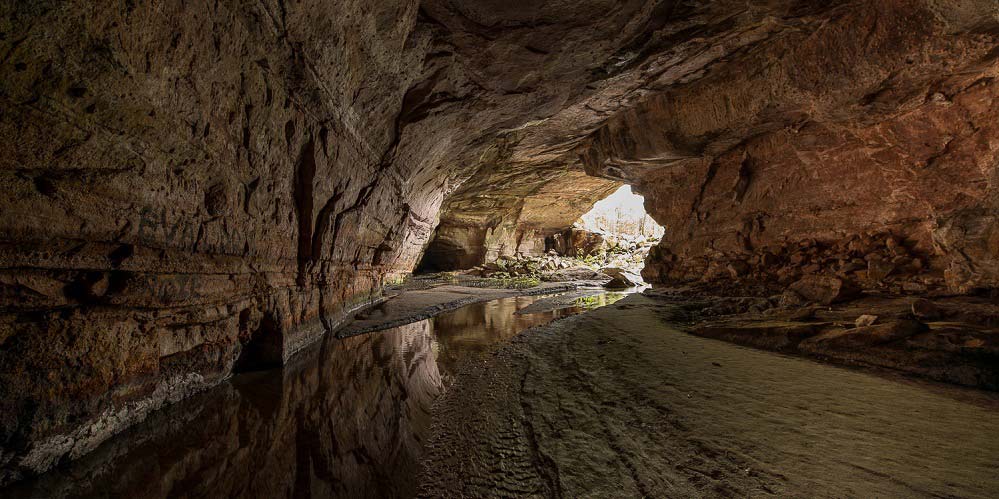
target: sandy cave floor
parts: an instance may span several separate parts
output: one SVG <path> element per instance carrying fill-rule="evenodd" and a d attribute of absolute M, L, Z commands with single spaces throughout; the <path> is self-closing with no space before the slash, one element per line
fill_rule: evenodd
<path fill-rule="evenodd" d="M 436 404 L 433 434 L 428 446 L 422 489 L 425 496 L 676 497 L 992 497 L 999 495 L 999 400 L 995 394 L 912 380 L 900 381 L 866 372 L 743 347 L 679 332 L 673 325 L 679 310 L 641 295 L 633 295 L 615 304 L 526 331 L 490 356 L 465 365 L 456 385 Z"/>

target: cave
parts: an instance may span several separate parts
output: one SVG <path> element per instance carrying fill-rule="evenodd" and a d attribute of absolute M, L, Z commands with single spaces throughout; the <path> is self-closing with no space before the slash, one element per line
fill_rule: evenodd
<path fill-rule="evenodd" d="M 395 0 L 125 1 L 4 1 L 0 11 L 0 495 L 13 497 L 176 496 L 275 497 L 734 497 L 997 497 L 999 493 L 999 7 L 994 0 Z M 621 190 L 641 197 L 654 233 L 623 245 L 584 223 L 592 207 Z"/>

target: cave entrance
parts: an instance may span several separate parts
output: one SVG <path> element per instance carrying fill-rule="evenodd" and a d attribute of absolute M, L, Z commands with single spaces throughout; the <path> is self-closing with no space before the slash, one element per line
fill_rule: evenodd
<path fill-rule="evenodd" d="M 579 259 L 593 267 L 605 266 L 622 268 L 636 273 L 640 272 L 650 248 L 659 242 L 664 234 L 664 228 L 656 223 L 644 210 L 644 198 L 634 193 L 629 185 L 623 185 L 605 198 L 597 202 L 568 229 L 552 236 L 546 242 L 546 250 L 553 250 L 560 255 Z"/>
<path fill-rule="evenodd" d="M 629 185 L 587 175 L 583 172 L 571 172 L 553 180 L 533 181 L 527 188 L 491 190 L 481 186 L 467 193 L 456 195 L 443 210 L 443 214 L 416 272 L 427 273 L 458 271 L 484 277 L 502 277 L 545 276 L 560 269 L 586 266 L 596 271 L 608 267 L 620 268 L 638 274 L 651 247 L 659 242 L 665 231 L 644 210 L 644 198 L 634 193 Z"/>
<path fill-rule="evenodd" d="M 590 211 L 581 216 L 576 225 L 591 230 L 600 230 L 613 235 L 659 240 L 664 235 L 664 228 L 656 223 L 646 212 L 644 208 L 644 197 L 633 193 L 630 185 L 624 185 L 604 199 L 597 202 Z"/>

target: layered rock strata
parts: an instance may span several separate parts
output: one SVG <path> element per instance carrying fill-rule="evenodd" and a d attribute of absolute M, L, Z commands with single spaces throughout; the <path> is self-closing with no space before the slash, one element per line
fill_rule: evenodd
<path fill-rule="evenodd" d="M 806 21 L 795 29 L 768 32 L 736 58 L 723 59 L 700 78 L 667 88 L 628 111 L 614 117 L 592 138 L 585 162 L 590 173 L 611 173 L 637 162 L 646 170 L 636 189 L 647 197 L 648 210 L 667 230 L 659 249 L 650 255 L 646 276 L 661 283 L 720 278 L 790 282 L 809 273 L 846 274 L 866 288 L 964 293 L 995 288 L 999 277 L 999 233 L 995 222 L 999 207 L 999 130 L 996 124 L 997 6 L 988 2 L 896 2 L 842 4 L 817 27 Z"/>
<path fill-rule="evenodd" d="M 611 194 L 621 184 L 588 176 L 579 168 L 552 168 L 548 166 L 510 164 L 501 166 L 491 165 L 468 181 L 448 199 L 444 218 L 437 227 L 420 266 L 426 270 L 443 270 L 466 269 L 504 257 L 536 257 L 552 249 L 568 255 L 573 247 L 585 247 L 587 243 L 580 241 L 564 241 L 559 245 L 559 239 L 572 238 L 571 226 L 599 200 Z"/>
<path fill-rule="evenodd" d="M 90 2 L 12 2 L 2 8 L 3 60 L 0 173 L 3 187 L 0 258 L 4 314 L 0 318 L 0 483 L 51 466 L 63 457 L 75 458 L 155 408 L 217 382 L 235 370 L 279 364 L 334 325 L 344 313 L 373 298 L 383 282 L 411 269 L 432 227 L 440 190 L 425 182 L 433 154 L 412 144 L 408 128 L 427 101 L 419 89 L 429 81 L 424 58 L 433 45 L 431 29 L 417 23 L 414 3 L 262 3 L 254 5 L 169 1 L 95 5 Z"/>

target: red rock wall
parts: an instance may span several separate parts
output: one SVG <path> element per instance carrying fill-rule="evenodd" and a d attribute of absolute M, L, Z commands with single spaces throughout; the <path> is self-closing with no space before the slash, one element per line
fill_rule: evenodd
<path fill-rule="evenodd" d="M 27 470 L 44 469 L 61 456 L 77 456 L 158 406 L 215 383 L 241 364 L 249 368 L 283 361 L 334 323 L 344 311 L 370 298 L 384 282 L 411 270 L 431 229 L 441 194 L 425 171 L 430 146 L 414 145 L 410 139 L 426 80 L 424 55 L 431 47 L 430 29 L 417 23 L 415 2 L 205 2 L 9 2 L 3 7 L 0 139 L 0 291 L 3 297 L 0 338 L 0 483 Z"/>
<path fill-rule="evenodd" d="M 442 207 L 440 221 L 426 250 L 421 266 L 422 270 L 449 270 L 466 269 L 504 257 L 539 256 L 546 251 L 546 239 L 567 229 L 599 200 L 611 194 L 621 184 L 585 175 L 578 164 L 568 167 L 541 167 L 531 164 L 486 164 L 456 192 L 450 196 Z"/>
<path fill-rule="evenodd" d="M 412 271 L 436 223 L 440 203 L 486 164 L 496 164 L 502 144 L 524 141 L 518 128 L 582 103 L 594 90 L 585 87 L 602 76 L 591 72 L 645 30 L 651 12 L 642 1 L 590 0 L 584 4 L 515 2 L 325 0 L 238 2 L 40 0 L 0 4 L 0 291 L 0 484 L 48 468 L 61 458 L 75 458 L 158 407 L 215 383 L 235 370 L 279 363 L 332 327 L 350 309 L 378 294 L 382 284 Z M 554 157 L 570 144 L 545 146 Z M 551 129 L 538 144 L 564 134 Z M 568 163 L 551 160 L 564 174 Z"/>
<path fill-rule="evenodd" d="M 981 3 L 974 12 L 932 2 L 883 1 L 834 7 L 820 25 L 804 17 L 795 30 L 770 24 L 762 38 L 739 53 L 720 58 L 706 74 L 690 82 L 674 84 L 608 121 L 584 149 L 588 172 L 613 175 L 630 172 L 653 217 L 666 228 L 666 237 L 650 258 L 646 276 L 662 284 L 715 278 L 786 282 L 809 272 L 844 273 L 866 285 L 890 290 L 935 288 L 962 293 L 999 286 L 999 139 L 996 70 L 999 26 L 994 8 Z M 876 269 L 868 261 L 901 258 Z"/>

